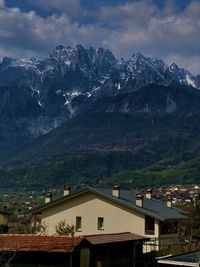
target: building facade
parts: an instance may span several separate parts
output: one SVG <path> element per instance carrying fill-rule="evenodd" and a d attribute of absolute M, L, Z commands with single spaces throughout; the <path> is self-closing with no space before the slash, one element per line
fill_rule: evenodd
<path fill-rule="evenodd" d="M 178 226 L 179 221 L 186 218 L 182 211 L 171 206 L 171 200 L 169 200 L 167 204 L 152 198 L 151 191 L 147 191 L 145 196 L 140 195 L 135 191 L 120 190 L 120 187 L 115 186 L 111 189 L 101 189 L 87 188 L 71 193 L 70 188 L 66 189 L 63 197 L 59 199 L 51 201 L 50 195 L 46 201 L 47 203 L 33 210 L 32 209 L 33 221 L 35 225 L 39 222 L 35 218 L 40 216 L 41 220 L 41 225 L 45 226 L 46 232 L 48 234 L 56 234 L 56 226 L 59 222 L 64 221 L 69 225 L 74 226 L 74 232 L 75 236 L 85 235 L 104 234 L 126 232 L 130 232 L 150 238 L 148 243 L 148 247 L 154 246 L 155 247 L 150 249 L 159 249 L 159 245 L 168 246 L 177 238 Z"/>

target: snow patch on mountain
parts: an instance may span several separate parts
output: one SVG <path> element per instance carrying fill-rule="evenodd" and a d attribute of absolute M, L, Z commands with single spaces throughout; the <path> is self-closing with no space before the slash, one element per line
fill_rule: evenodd
<path fill-rule="evenodd" d="M 69 67 L 70 67 L 71 63 L 68 59 L 67 61 L 66 59 L 65 64 L 66 65 Z"/>
<path fill-rule="evenodd" d="M 192 79 L 190 75 L 186 75 L 186 78 L 187 84 L 193 86 L 191 87 L 196 87 L 196 85 L 194 79 Z"/>

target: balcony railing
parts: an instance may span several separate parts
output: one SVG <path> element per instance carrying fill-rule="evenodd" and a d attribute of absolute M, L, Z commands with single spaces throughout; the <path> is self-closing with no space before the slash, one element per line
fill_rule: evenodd
<path fill-rule="evenodd" d="M 145 230 L 145 234 L 148 235 L 154 235 L 155 234 L 155 230 L 148 229 L 150 230 L 146 229 Z"/>

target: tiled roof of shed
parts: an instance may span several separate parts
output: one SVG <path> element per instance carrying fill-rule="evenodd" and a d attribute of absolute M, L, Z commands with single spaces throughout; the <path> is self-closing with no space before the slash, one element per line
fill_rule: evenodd
<path fill-rule="evenodd" d="M 33 252 L 33 251 L 57 253 L 70 253 L 74 251 L 74 250 L 80 243 L 83 239 L 83 237 L 74 237 L 74 238 L 63 236 L 52 236 L 40 235 L 42 236 L 27 234 L 29 235 L 19 234 L 0 234 L 0 252 L 5 251 L 13 251 L 17 252 L 21 251 L 26 252 L 30 251 Z"/>
<path fill-rule="evenodd" d="M 92 245 L 104 244 L 111 243 L 115 243 L 140 240 L 140 241 L 144 240 L 148 240 L 148 238 L 128 232 L 123 233 L 108 234 L 96 235 L 92 235 L 76 237 L 58 236 L 37 235 L 31 234 L 26 235 L 24 234 L 0 234 L 0 252 L 6 251 L 23 252 L 37 252 L 58 253 L 72 253 L 80 244 L 83 240 L 87 241 Z"/>
<path fill-rule="evenodd" d="M 85 236 L 85 239 L 91 243 L 92 245 L 103 244 L 112 243 L 132 241 L 142 240 L 146 240 L 149 238 L 128 232 L 123 232 L 125 233 L 106 234 L 96 235 Z"/>

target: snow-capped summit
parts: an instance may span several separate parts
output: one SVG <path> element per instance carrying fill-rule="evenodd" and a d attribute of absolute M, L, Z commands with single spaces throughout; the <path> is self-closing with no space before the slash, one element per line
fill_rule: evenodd
<path fill-rule="evenodd" d="M 9 67 L 14 68 L 15 66 L 15 68 L 19 67 L 24 68 L 29 68 L 33 67 L 33 68 L 37 67 L 40 63 L 40 61 L 34 58 L 27 58 L 17 59 L 13 59 L 8 57 L 4 57 L 2 62 L 1 67 L 7 68 Z"/>
<path fill-rule="evenodd" d="M 200 88 L 200 76 L 195 77 L 188 71 L 181 68 L 174 63 L 168 66 L 163 60 L 147 57 L 140 53 L 134 53 L 130 59 L 116 59 L 110 50 L 101 47 L 96 49 L 92 47 L 86 49 L 79 44 L 73 47 L 58 45 L 46 59 L 42 60 L 38 60 L 34 58 L 24 59 L 13 59 L 6 56 L 0 64 L 0 86 L 14 83 L 20 86 L 25 85 L 31 88 L 31 93 L 37 102 L 39 106 L 45 109 L 47 113 L 59 114 L 73 111 L 73 115 L 85 98 L 90 98 L 95 97 L 95 100 L 104 96 L 111 96 L 125 93 L 135 91 L 149 84 L 165 85 L 178 84 L 196 88 Z M 80 92 L 75 95 L 74 92 Z"/>
<path fill-rule="evenodd" d="M 121 59 L 116 59 L 110 51 L 101 47 L 97 49 L 90 47 L 89 49 L 85 49 L 82 45 L 79 44 L 74 47 L 66 47 L 62 45 L 57 46 L 47 58 L 42 61 L 33 58 L 27 59 L 14 59 L 5 57 L 0 65 L 0 72 L 5 74 L 10 77 L 5 80 L 5 75 L 1 75 L 0 84 L 5 84 L 14 81 L 16 72 L 24 73 L 23 75 L 19 74 L 23 83 L 28 83 L 34 89 L 35 83 L 31 84 L 33 80 L 37 82 L 37 89 L 42 90 L 43 87 L 55 86 L 61 88 L 64 92 L 78 90 L 82 92 L 88 92 L 102 85 L 102 91 L 106 82 L 110 81 L 110 84 L 120 83 L 120 94 L 124 90 L 126 93 L 126 85 L 127 83 L 130 91 L 130 81 L 134 81 L 131 88 L 134 90 L 138 89 L 147 84 L 152 83 L 166 85 L 170 84 L 174 82 L 199 88 L 199 79 L 186 70 L 179 68 L 174 62 L 169 66 L 163 61 L 158 59 L 147 57 L 140 53 L 133 54 L 131 58 L 127 60 Z"/>

